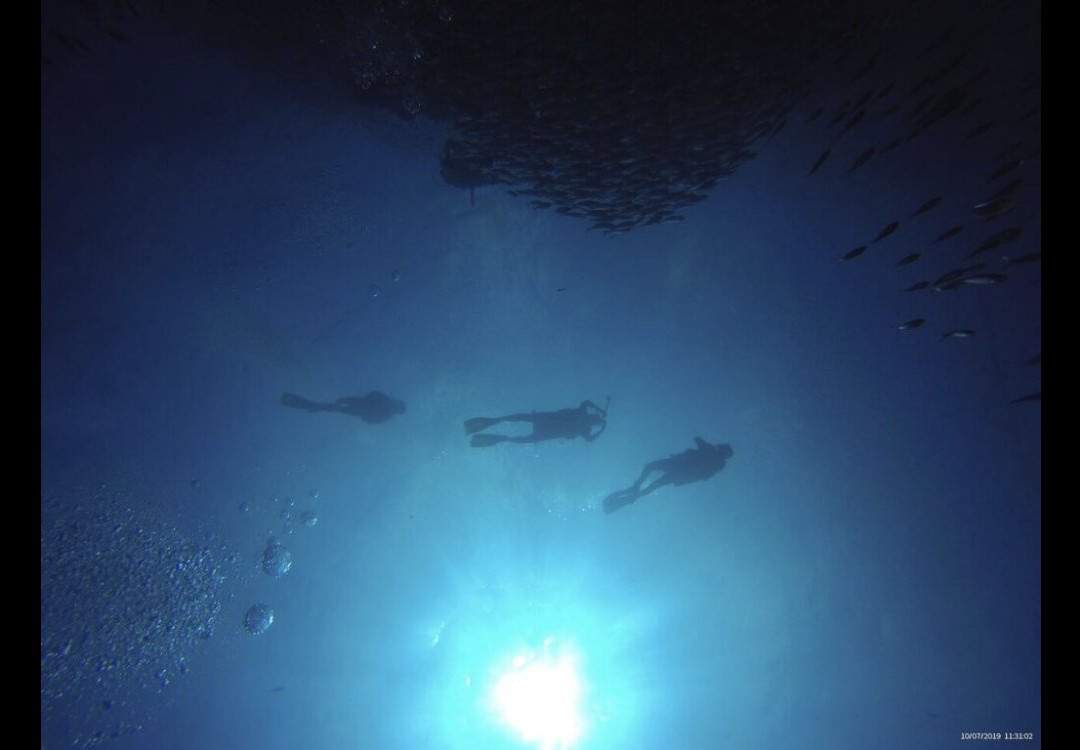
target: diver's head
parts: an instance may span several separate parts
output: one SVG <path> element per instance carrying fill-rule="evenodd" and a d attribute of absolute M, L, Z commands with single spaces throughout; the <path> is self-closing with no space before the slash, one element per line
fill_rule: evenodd
<path fill-rule="evenodd" d="M 728 444 L 718 444 L 716 447 L 721 456 L 725 459 L 730 459 L 733 455 L 733 451 L 732 447 Z"/>

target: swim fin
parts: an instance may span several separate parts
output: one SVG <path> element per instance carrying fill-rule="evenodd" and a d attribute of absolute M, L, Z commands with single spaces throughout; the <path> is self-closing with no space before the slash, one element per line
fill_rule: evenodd
<path fill-rule="evenodd" d="M 479 417 L 477 418 L 472 418 L 465 421 L 464 424 L 466 434 L 473 434 L 496 424 L 501 420 L 496 419 Z"/>
<path fill-rule="evenodd" d="M 494 445 L 505 440 L 506 438 L 500 435 L 480 434 L 474 434 L 470 441 L 470 445 L 474 447 L 486 447 Z"/>
<path fill-rule="evenodd" d="M 604 512 L 608 514 L 612 513 L 625 506 L 635 501 L 639 495 L 632 489 L 628 489 L 615 492 L 609 495 L 604 499 L 603 504 Z"/>

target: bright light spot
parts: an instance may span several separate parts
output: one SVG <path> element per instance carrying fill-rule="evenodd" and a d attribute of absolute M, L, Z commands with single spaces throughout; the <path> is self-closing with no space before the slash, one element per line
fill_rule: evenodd
<path fill-rule="evenodd" d="M 569 654 L 554 655 L 547 652 L 548 640 L 543 654 L 528 653 L 515 656 L 506 672 L 496 681 L 492 695 L 500 722 L 510 726 L 522 740 L 546 749 L 568 747 L 582 735 L 584 728 L 578 705 L 582 690 L 575 658 Z"/>

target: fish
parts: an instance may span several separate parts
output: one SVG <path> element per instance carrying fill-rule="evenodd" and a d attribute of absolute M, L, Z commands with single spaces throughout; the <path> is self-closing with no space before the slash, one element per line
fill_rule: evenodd
<path fill-rule="evenodd" d="M 977 97 L 973 99 L 957 113 L 957 119 L 962 118 L 976 109 L 983 101 L 982 97 Z"/>
<path fill-rule="evenodd" d="M 568 288 L 564 286 L 565 287 L 559 287 L 555 289 L 555 292 L 558 293 L 565 292 Z"/>
<path fill-rule="evenodd" d="M 881 51 L 879 48 L 871 57 L 863 67 L 859 69 L 849 82 L 849 85 L 853 84 L 872 70 L 880 59 Z"/>
<path fill-rule="evenodd" d="M 925 320 L 921 318 L 914 318 L 898 326 L 898 330 L 912 330 L 920 327 L 925 324 Z"/>
<path fill-rule="evenodd" d="M 1023 180 L 1019 178 L 1012 181 L 987 198 L 987 201 L 993 201 L 1015 196 L 1022 184 Z"/>
<path fill-rule="evenodd" d="M 940 196 L 936 196 L 927 200 L 916 209 L 911 215 L 912 218 L 930 211 L 931 210 L 939 205 L 942 200 Z"/>
<path fill-rule="evenodd" d="M 946 272 L 932 283 L 939 291 L 942 285 L 955 281 L 959 279 L 966 274 L 971 274 L 972 272 L 981 270 L 985 267 L 986 263 L 981 263 L 970 266 L 951 270 Z"/>
<path fill-rule="evenodd" d="M 936 83 L 941 80 L 958 67 L 963 60 L 967 55 L 969 51 L 965 50 L 956 55 L 953 59 L 931 76 L 931 83 Z"/>
<path fill-rule="evenodd" d="M 813 174 L 820 168 L 830 155 L 830 149 L 825 149 L 822 153 L 818 158 L 809 172 L 808 175 L 809 176 Z"/>
<path fill-rule="evenodd" d="M 935 243 L 947 240 L 959 234 L 962 229 L 962 225 L 957 225 L 945 230 L 936 238 L 932 241 Z"/>
<path fill-rule="evenodd" d="M 834 117 L 828 124 L 830 128 L 841 121 L 850 114 L 850 110 L 848 107 L 848 102 L 845 102 Z"/>
<path fill-rule="evenodd" d="M 982 202 L 973 205 L 973 211 L 985 220 L 991 220 L 1011 211 L 1016 207 L 1016 198 L 1019 190 L 1023 183 L 1022 179 L 1016 178 Z"/>
<path fill-rule="evenodd" d="M 1001 257 L 1003 261 L 1010 265 L 1017 264 L 1024 264 L 1037 262 L 1041 262 L 1041 253 L 1030 253 L 1019 257 L 1013 258 L 1006 256 Z"/>
<path fill-rule="evenodd" d="M 936 100 L 933 105 L 918 122 L 915 127 L 920 131 L 925 130 L 955 110 L 958 106 L 966 101 L 968 95 L 963 90 L 954 87 L 949 89 Z"/>
<path fill-rule="evenodd" d="M 1016 208 L 1017 202 L 1015 196 L 1007 196 L 973 205 L 973 210 L 976 215 L 987 221 L 997 218 L 1011 211 Z"/>
<path fill-rule="evenodd" d="M 854 114 L 840 131 L 840 135 L 845 134 L 861 121 L 865 115 L 866 111 L 865 109 L 860 109 Z"/>
<path fill-rule="evenodd" d="M 883 228 L 882 228 L 878 234 L 872 242 L 875 243 L 887 237 L 896 231 L 900 224 L 900 221 L 893 221 Z"/>
<path fill-rule="evenodd" d="M 996 154 L 995 158 L 999 160 L 1007 157 L 1022 147 L 1022 141 L 1015 141 L 1006 146 Z"/>
<path fill-rule="evenodd" d="M 1016 398 L 1010 401 L 1009 404 L 1016 404 L 1026 402 L 1041 402 L 1041 391 Z"/>
<path fill-rule="evenodd" d="M 1009 173 L 1009 172 L 1017 170 L 1024 163 L 1025 159 L 1016 159 L 1003 165 L 988 177 L 987 182 L 991 182 Z"/>
<path fill-rule="evenodd" d="M 951 38 L 958 28 L 954 25 L 950 25 L 940 34 L 929 42 L 920 52 L 920 58 L 924 58 L 935 51 Z"/>
<path fill-rule="evenodd" d="M 905 292 L 911 292 L 920 290 L 925 288 L 929 286 L 930 282 L 924 280 L 911 285 L 903 290 Z"/>
<path fill-rule="evenodd" d="M 878 119 L 883 119 L 896 113 L 900 108 L 900 104 L 894 104 L 884 110 L 878 115 Z"/>
<path fill-rule="evenodd" d="M 960 288 L 963 284 L 958 277 L 957 277 L 939 279 L 932 284 L 935 291 L 954 291 Z"/>
<path fill-rule="evenodd" d="M 74 35 L 66 34 L 50 29 L 49 34 L 58 40 L 71 52 L 76 55 L 86 55 L 91 53 L 89 46 L 80 38 Z"/>
<path fill-rule="evenodd" d="M 970 338 L 975 336 L 976 332 L 971 329 L 955 329 L 941 334 L 941 340 L 944 340 L 948 338 Z"/>
<path fill-rule="evenodd" d="M 494 18 L 469 17 L 483 33 L 439 34 L 439 51 L 426 54 L 423 68 L 435 77 L 404 70 L 402 86 L 415 78 L 421 91 L 438 77 L 438 96 L 453 124 L 452 138 L 445 139 L 440 171 L 449 184 L 469 189 L 471 205 L 480 186 L 497 186 L 500 194 L 508 187 L 555 215 L 584 219 L 584 225 L 609 235 L 682 218 L 678 210 L 717 183 L 753 157 L 753 146 L 801 119 L 831 136 L 867 125 L 895 104 L 899 126 L 877 134 L 853 136 L 840 152 L 850 168 L 829 168 L 835 174 L 856 170 L 889 149 L 876 145 L 901 136 L 891 149 L 904 147 L 906 136 L 925 137 L 917 129 L 954 127 L 959 137 L 990 116 L 989 73 L 960 54 L 967 47 L 984 51 L 958 30 L 929 56 L 916 60 L 918 49 L 940 33 L 942 25 L 929 24 L 901 52 L 915 67 L 903 66 L 878 33 L 895 18 L 872 11 L 863 16 L 828 19 L 808 8 L 798 19 L 777 12 L 776 3 L 704 4 L 683 50 L 672 50 L 658 70 L 610 76 L 608 55 L 550 56 L 545 30 L 503 26 Z M 833 61 L 844 60 L 839 77 L 854 81 L 848 91 L 816 101 L 806 96 L 818 74 L 808 66 L 826 46 Z M 506 55 L 508 41 L 542 35 L 527 53 Z M 980 93 L 988 99 L 976 118 L 954 119 Z M 1006 95 L 1029 80 L 1038 87 L 1042 77 L 1023 59 L 1015 59 L 1018 72 L 1035 71 Z M 788 46 L 785 34 L 801 32 L 803 20 L 823 23 Z M 494 61 L 503 68 L 503 83 L 485 78 L 483 66 Z M 986 136 L 982 145 L 988 154 L 1020 135 L 999 139 Z M 745 65 L 729 65 L 732 43 L 747 56 Z M 1038 89 L 1015 109 L 1022 113 L 1039 99 Z M 69 51 L 46 33 L 46 50 Z M 657 117 L 657 95 L 664 111 L 683 112 L 679 117 Z M 587 23 L 608 18 L 583 7 Z M 994 132 L 1009 130 L 1014 113 L 1003 118 Z M 832 159 L 830 154 L 807 171 L 813 175 Z M 984 160 L 977 163 L 993 171 L 1005 162 Z M 850 156 L 860 143 L 877 148 Z M 833 144 L 817 142 L 818 159 Z M 109 0 L 109 8 L 139 0 Z M 922 77 L 917 94 L 906 91 Z M 75 51 L 82 49 L 61 29 Z M 926 97 L 916 116 L 907 116 Z M 779 29 L 767 21 L 784 20 Z M 743 32 L 752 36 L 736 45 Z"/>
<path fill-rule="evenodd" d="M 944 273 L 932 283 L 936 286 L 959 278 L 969 271 L 965 268 L 960 269 L 954 269 Z"/>
<path fill-rule="evenodd" d="M 111 37 L 117 41 L 120 42 L 126 43 L 130 41 L 130 38 L 126 35 L 112 27 L 107 27 L 103 30 Z"/>
<path fill-rule="evenodd" d="M 995 121 L 989 120 L 982 123 L 967 134 L 964 139 L 965 141 L 972 140 L 985 133 L 995 125 Z"/>
<path fill-rule="evenodd" d="M 911 114 L 912 117 L 919 115 L 930 103 L 933 99 L 933 95 L 928 95 L 918 104 Z"/>
<path fill-rule="evenodd" d="M 1009 227 L 998 232 L 987 238 L 968 255 L 969 258 L 987 251 L 999 246 L 1015 240 L 1021 235 L 1022 231 L 1019 227 Z"/>
<path fill-rule="evenodd" d="M 1041 365 L 1041 353 L 1035 355 L 1022 363 L 1026 366 Z"/>
<path fill-rule="evenodd" d="M 1041 109 L 1041 103 L 1038 103 L 1018 118 L 1015 122 L 1019 123 L 1039 113 Z"/>
<path fill-rule="evenodd" d="M 876 154 L 876 147 L 870 147 L 857 157 L 847 172 L 851 172 L 857 169 L 871 159 Z"/>
<path fill-rule="evenodd" d="M 862 254 L 866 250 L 868 246 L 864 245 L 863 246 L 859 246 L 841 256 L 840 260 L 845 261 L 853 259 L 857 257 Z"/>
<path fill-rule="evenodd" d="M 873 88 L 864 92 L 855 102 L 852 107 L 852 109 L 859 110 L 868 102 L 873 94 Z"/>
<path fill-rule="evenodd" d="M 880 150 L 880 153 L 884 154 L 892 150 L 898 146 L 904 141 L 903 137 L 898 137 L 884 145 Z"/>
<path fill-rule="evenodd" d="M 1007 282 L 1008 276 L 996 273 L 986 273 L 963 277 L 959 281 L 965 284 L 976 285 L 990 285 Z"/>
<path fill-rule="evenodd" d="M 900 261 L 897 262 L 896 267 L 908 265 L 916 261 L 921 257 L 921 253 L 915 252 L 903 257 Z"/>
<path fill-rule="evenodd" d="M 966 90 L 971 88 L 976 83 L 984 78 L 990 71 L 989 67 L 984 66 L 961 85 L 961 88 Z"/>

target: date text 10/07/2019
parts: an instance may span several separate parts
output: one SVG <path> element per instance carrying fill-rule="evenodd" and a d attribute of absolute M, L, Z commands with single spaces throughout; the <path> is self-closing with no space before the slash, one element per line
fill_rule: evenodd
<path fill-rule="evenodd" d="M 1032 732 L 961 732 L 960 739 L 965 740 L 1033 740 L 1034 736 Z"/>

